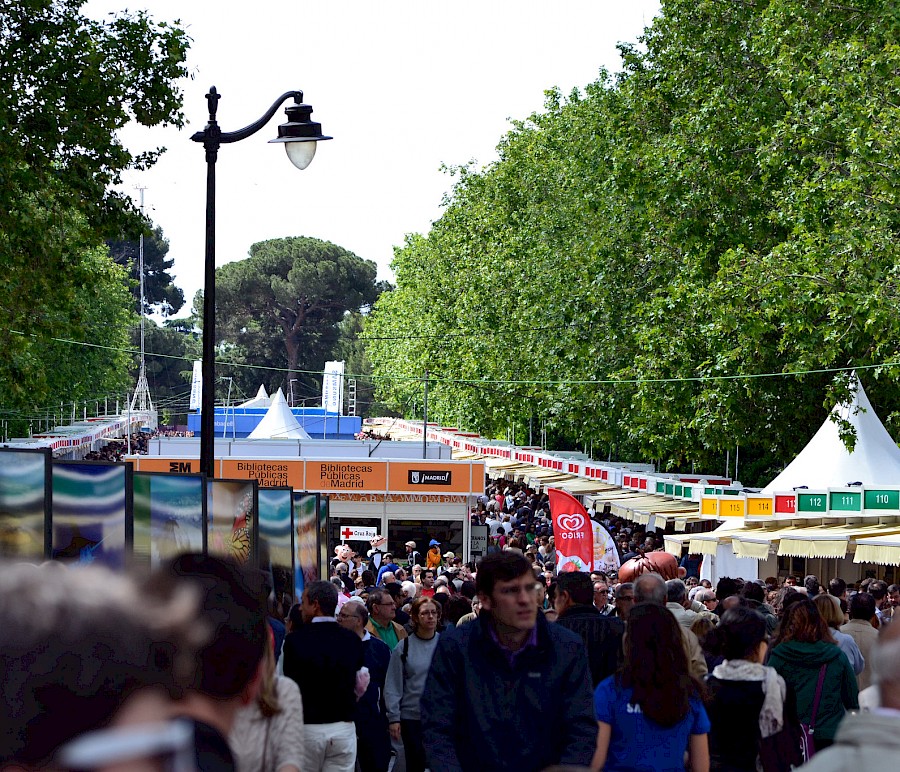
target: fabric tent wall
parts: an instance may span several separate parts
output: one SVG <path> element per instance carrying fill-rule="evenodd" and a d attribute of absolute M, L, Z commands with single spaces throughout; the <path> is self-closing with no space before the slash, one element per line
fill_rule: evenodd
<path fill-rule="evenodd" d="M 849 452 L 840 437 L 837 424 L 829 417 L 799 455 L 773 480 L 764 488 L 764 492 L 788 491 L 799 486 L 814 488 L 838 487 L 857 481 L 867 485 L 896 485 L 900 478 L 900 450 L 875 413 L 859 379 L 854 376 L 856 381 L 855 394 L 850 404 L 838 405 L 831 412 L 855 426 L 856 442 L 853 453 Z"/>
<path fill-rule="evenodd" d="M 734 554 L 730 543 L 717 545 L 716 556 L 705 556 L 701 568 L 701 579 L 708 579 L 714 588 L 721 577 L 739 577 L 745 580 L 755 580 L 759 578 L 759 561 L 752 558 L 738 558 Z"/>
<path fill-rule="evenodd" d="M 289 408 L 280 388 L 272 399 L 272 403 L 264 417 L 253 431 L 249 435 L 248 439 L 310 439 L 310 435 L 301 427 Z"/>

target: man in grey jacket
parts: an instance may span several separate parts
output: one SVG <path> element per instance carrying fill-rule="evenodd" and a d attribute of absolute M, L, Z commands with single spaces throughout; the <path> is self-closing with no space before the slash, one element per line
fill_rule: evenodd
<path fill-rule="evenodd" d="M 851 596 L 849 603 L 849 612 L 850 620 L 840 628 L 841 632 L 850 635 L 856 643 L 864 660 L 864 668 L 857 676 L 859 692 L 865 689 L 873 684 L 873 669 L 871 663 L 871 658 L 878 636 L 878 632 L 872 623 L 876 616 L 876 604 L 874 599 L 869 593 L 861 592 Z"/>

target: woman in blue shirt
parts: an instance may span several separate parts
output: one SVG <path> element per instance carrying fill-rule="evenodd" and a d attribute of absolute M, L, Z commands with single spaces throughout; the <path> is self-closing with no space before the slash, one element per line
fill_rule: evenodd
<path fill-rule="evenodd" d="M 596 688 L 594 698 L 599 727 L 598 746 L 592 768 L 606 772 L 633 770 L 652 772 L 682 772 L 685 768 L 685 752 L 689 754 L 691 772 L 709 772 L 709 750 L 707 738 L 710 723 L 702 703 L 702 686 L 691 676 L 680 625 L 666 608 L 653 604 L 637 604 L 629 614 L 624 641 L 625 657 L 619 673 L 604 680 Z"/>

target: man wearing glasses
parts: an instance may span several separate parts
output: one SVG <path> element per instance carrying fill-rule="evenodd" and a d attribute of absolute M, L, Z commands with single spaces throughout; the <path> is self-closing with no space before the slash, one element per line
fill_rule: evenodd
<path fill-rule="evenodd" d="M 354 718 L 357 737 L 357 762 L 361 772 L 382 772 L 389 767 L 391 752 L 387 718 L 382 709 L 382 696 L 391 654 L 390 649 L 380 640 L 374 637 L 366 628 L 369 618 L 365 603 L 360 600 L 352 600 L 344 604 L 337 616 L 337 623 L 363 640 L 365 666 L 369 670 L 370 680 L 367 689 L 357 703 Z"/>
<path fill-rule="evenodd" d="M 371 635 L 380 640 L 393 650 L 399 641 L 408 636 L 405 629 L 394 621 L 396 614 L 396 605 L 390 593 L 382 590 L 376 590 L 369 593 L 368 604 L 369 621 L 365 628 Z"/>
<path fill-rule="evenodd" d="M 613 615 L 625 622 L 626 621 L 631 609 L 634 605 L 634 590 L 632 582 L 618 584 L 615 590 L 614 610 Z"/>
<path fill-rule="evenodd" d="M 612 616 L 615 610 L 615 606 L 609 602 L 609 588 L 607 582 L 599 579 L 594 581 L 593 586 L 593 604 L 598 611 L 604 616 Z"/>

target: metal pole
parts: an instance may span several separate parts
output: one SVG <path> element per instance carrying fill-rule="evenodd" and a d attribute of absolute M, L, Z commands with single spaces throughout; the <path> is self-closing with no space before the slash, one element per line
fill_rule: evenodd
<path fill-rule="evenodd" d="M 423 402 L 423 459 L 427 459 L 427 434 L 428 412 L 427 402 L 428 398 L 428 382 L 429 372 L 426 368 L 425 372 Z"/>
<path fill-rule="evenodd" d="M 227 437 L 228 409 L 230 405 L 230 394 L 233 382 L 232 378 L 228 376 L 228 389 L 226 399 L 226 403 L 224 412 L 223 417 L 224 417 L 223 426 L 223 439 Z M 232 419 L 234 414 L 232 410 Z"/>
<path fill-rule="evenodd" d="M 204 281 L 201 416 L 200 471 L 212 479 L 214 468 L 215 332 L 215 236 L 216 188 L 215 165 L 217 160 L 219 131 L 216 116 L 219 94 L 212 88 L 207 95 L 209 114 L 209 127 L 216 141 L 204 142 L 207 167 Z"/>
<path fill-rule="evenodd" d="M 735 479 L 739 478 L 738 470 L 739 466 L 739 444 L 736 444 L 735 468 Z"/>

